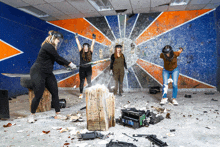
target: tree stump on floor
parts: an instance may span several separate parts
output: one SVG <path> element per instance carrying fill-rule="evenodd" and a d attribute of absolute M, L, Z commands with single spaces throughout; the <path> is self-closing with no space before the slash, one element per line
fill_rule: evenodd
<path fill-rule="evenodd" d="M 51 110 L 51 95 L 49 91 L 45 88 L 44 92 L 39 104 L 37 109 L 36 112 L 43 112 Z M 30 110 L 31 112 L 31 107 L 32 101 L 35 96 L 34 91 L 30 89 L 29 90 L 29 98 Z"/>
<path fill-rule="evenodd" d="M 113 94 L 114 93 L 109 93 L 109 90 L 103 85 L 97 85 L 86 89 L 85 94 L 86 92 L 86 107 L 87 125 L 87 129 L 90 131 L 106 131 L 110 128 L 109 127 L 115 126 L 115 98 Z"/>

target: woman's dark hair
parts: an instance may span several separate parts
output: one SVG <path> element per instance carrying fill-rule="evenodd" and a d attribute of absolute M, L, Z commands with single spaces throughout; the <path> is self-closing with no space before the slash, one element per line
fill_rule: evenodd
<path fill-rule="evenodd" d="M 82 52 L 82 57 L 84 61 L 87 61 L 91 62 L 92 60 L 92 55 L 90 49 L 90 45 L 88 43 L 84 43 L 83 45 Z M 86 46 L 87 46 L 88 46 L 88 51 L 86 55 L 84 48 Z M 87 57 L 87 60 L 86 59 Z"/>
<path fill-rule="evenodd" d="M 117 53 L 117 48 L 121 48 L 122 50 L 122 45 L 116 45 L 115 48 L 114 57 L 117 58 L 118 58 Z M 122 52 L 120 52 L 120 57 L 124 58 L 124 54 L 123 56 Z"/>
<path fill-rule="evenodd" d="M 164 55 L 165 59 L 169 60 L 167 61 L 172 61 L 173 57 L 174 57 L 174 53 L 171 46 L 170 45 L 166 45 L 162 50 L 162 52 Z M 169 52 L 169 58 L 167 55 Z"/>

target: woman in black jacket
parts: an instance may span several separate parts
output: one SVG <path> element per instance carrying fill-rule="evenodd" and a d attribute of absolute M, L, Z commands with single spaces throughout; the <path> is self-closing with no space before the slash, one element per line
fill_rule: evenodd
<path fill-rule="evenodd" d="M 115 46 L 115 50 L 114 55 L 113 53 L 111 57 L 110 72 L 114 74 L 113 75 L 115 82 L 114 94 L 115 96 L 117 94 L 118 86 L 119 83 L 119 96 L 122 96 L 123 87 L 124 71 L 124 66 L 126 70 L 126 74 L 127 72 L 127 66 L 124 55 L 123 55 L 121 51 L 122 47 L 121 45 L 117 45 Z"/>
<path fill-rule="evenodd" d="M 76 37 L 76 42 L 79 50 L 80 56 L 80 66 L 79 70 L 80 84 L 79 89 L 80 87 L 80 95 L 79 97 L 80 99 L 83 98 L 83 90 L 85 79 L 87 80 L 88 86 L 89 88 L 91 85 L 92 69 L 91 65 L 84 65 L 92 61 L 92 56 L 94 48 L 94 47 L 96 36 L 94 33 L 92 36 L 93 38 L 92 43 L 90 48 L 90 44 L 86 43 L 82 44 L 84 45 L 82 47 L 78 38 L 78 34 L 76 32 L 75 39 Z"/>
<path fill-rule="evenodd" d="M 61 44 L 63 39 L 63 35 L 61 33 L 54 31 L 49 31 L 49 35 L 42 44 L 37 59 L 31 68 L 30 72 L 31 80 L 33 84 L 35 97 L 32 101 L 31 108 L 31 114 L 28 119 L 28 122 L 31 123 L 35 122 L 35 113 L 44 92 L 45 88 L 46 87 L 51 94 L 52 96 L 52 102 L 54 106 L 56 113 L 55 119 L 64 119 L 67 117 L 61 115 L 60 112 L 59 102 L 58 91 L 57 81 L 52 71 L 53 71 L 53 66 L 55 61 L 59 64 L 64 66 L 68 66 L 72 68 L 73 69 L 77 67 L 73 64 L 73 63 L 66 60 L 60 56 L 57 52 L 57 50 Z"/>

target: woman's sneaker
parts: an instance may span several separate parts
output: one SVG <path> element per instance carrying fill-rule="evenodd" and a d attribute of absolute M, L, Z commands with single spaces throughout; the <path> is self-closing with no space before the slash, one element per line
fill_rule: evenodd
<path fill-rule="evenodd" d="M 79 97 L 79 99 L 82 99 L 83 98 L 83 94 L 80 94 Z"/>
<path fill-rule="evenodd" d="M 168 102 L 168 98 L 162 98 L 160 104 L 163 105 L 167 103 Z"/>
<path fill-rule="evenodd" d="M 178 106 L 178 103 L 176 99 L 174 98 L 173 97 L 172 103 L 174 106 Z"/>
<path fill-rule="evenodd" d="M 32 115 L 32 114 L 28 117 L 28 121 L 27 119 L 28 123 L 34 123 L 35 121 L 35 115 Z"/>

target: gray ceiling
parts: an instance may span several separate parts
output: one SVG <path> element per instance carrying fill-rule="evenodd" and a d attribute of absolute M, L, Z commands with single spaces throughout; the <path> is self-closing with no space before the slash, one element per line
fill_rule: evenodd
<path fill-rule="evenodd" d="M 172 6 L 168 5 L 174 0 L 109 0 L 113 6 L 114 10 L 110 11 L 103 11 L 99 12 L 87 1 L 89 0 L 0 0 L 0 1 L 13 7 L 18 8 L 28 6 L 32 6 L 50 15 L 51 16 L 47 17 L 40 18 L 47 21 L 56 20 L 70 19 L 75 18 L 90 17 L 103 16 L 112 15 L 116 15 L 118 14 L 114 11 L 117 10 L 122 9 L 126 9 L 128 10 L 124 12 L 124 14 L 128 14 L 135 13 L 147 13 L 158 12 L 171 11 L 192 10 L 207 9 L 211 9 L 215 8 L 220 5 L 220 0 L 189 0 L 189 1 L 188 5 L 182 6 Z"/>

